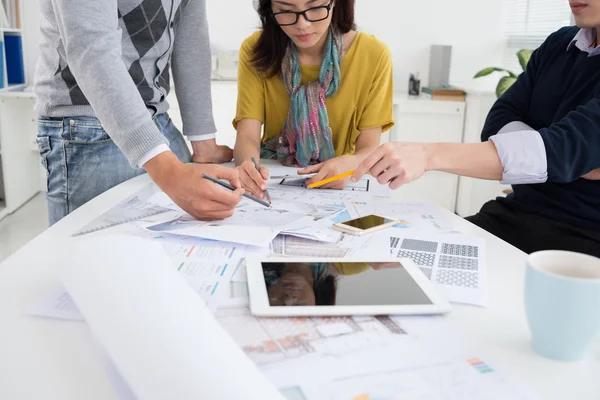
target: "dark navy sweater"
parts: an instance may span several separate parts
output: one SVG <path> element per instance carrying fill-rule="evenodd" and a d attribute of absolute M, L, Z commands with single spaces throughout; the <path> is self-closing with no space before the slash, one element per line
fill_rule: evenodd
<path fill-rule="evenodd" d="M 600 181 L 585 180 L 580 177 L 600 167 L 600 55 L 591 57 L 574 46 L 567 51 L 568 46 L 578 31 L 578 27 L 566 27 L 552 34 L 532 55 L 525 72 L 521 74 L 516 82 L 495 104 L 488 115 L 482 134 L 482 140 L 486 141 L 508 123 L 519 120 L 540 132 L 546 149 L 548 181 L 541 184 L 513 185 L 513 194 L 498 200 L 508 205 L 555 220 L 590 229 L 600 230 Z"/>

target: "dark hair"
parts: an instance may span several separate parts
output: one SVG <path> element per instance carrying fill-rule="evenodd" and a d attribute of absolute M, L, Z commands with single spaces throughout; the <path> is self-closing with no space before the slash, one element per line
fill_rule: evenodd
<path fill-rule="evenodd" d="M 262 26 L 262 32 L 253 50 L 253 54 L 251 58 L 251 62 L 255 68 L 268 77 L 278 74 L 281 70 L 281 65 L 290 39 L 275 22 L 272 17 L 271 0 L 255 0 L 255 7 L 259 15 Z M 335 4 L 332 12 L 333 14 L 331 23 L 334 29 L 343 34 L 347 33 L 355 28 L 354 11 L 355 0 L 332 0 Z"/>
<path fill-rule="evenodd" d="M 314 277 L 314 282 L 313 289 L 315 297 L 315 301 L 316 305 L 335 305 L 336 300 L 337 282 L 336 277 L 327 273 L 327 269 L 326 267 L 319 276 Z M 266 263 L 263 263 L 263 273 L 267 274 L 272 273 L 279 279 L 282 275 L 286 265 L 285 263 L 277 262 L 270 262 Z M 272 285 L 267 281 L 267 289 Z"/>
<path fill-rule="evenodd" d="M 337 279 L 332 275 L 327 274 L 323 274 L 319 277 L 318 277 L 314 285 L 315 301 L 316 305 L 335 305 L 336 303 Z"/>

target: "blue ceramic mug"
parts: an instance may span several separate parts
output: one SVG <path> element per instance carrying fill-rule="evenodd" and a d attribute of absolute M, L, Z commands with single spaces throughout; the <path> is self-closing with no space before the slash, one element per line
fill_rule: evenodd
<path fill-rule="evenodd" d="M 532 347 L 540 355 L 560 361 L 576 361 L 583 358 L 592 341 L 600 332 L 600 258 L 572 252 L 551 250 L 533 253 L 528 257 L 525 284 L 525 308 L 528 321 L 532 334 Z"/>

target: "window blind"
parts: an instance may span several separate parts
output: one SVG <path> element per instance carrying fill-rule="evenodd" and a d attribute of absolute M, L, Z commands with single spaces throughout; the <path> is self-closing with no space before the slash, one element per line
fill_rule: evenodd
<path fill-rule="evenodd" d="M 572 14 L 569 5 L 568 0 L 507 0 L 507 8 L 505 30 L 505 35 L 507 39 L 507 44 L 504 56 L 504 67 L 508 68 L 517 73 L 522 72 L 516 56 L 516 52 L 521 49 L 535 49 L 541 45 L 548 35 L 564 26 L 572 25 Z"/>

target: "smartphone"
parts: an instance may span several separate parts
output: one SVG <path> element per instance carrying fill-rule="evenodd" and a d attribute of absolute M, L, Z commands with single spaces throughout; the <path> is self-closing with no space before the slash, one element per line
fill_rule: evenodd
<path fill-rule="evenodd" d="M 339 223 L 333 224 L 333 229 L 354 235 L 358 235 L 359 236 L 379 231 L 391 227 L 400 222 L 400 220 L 379 215 L 372 214 L 367 216 L 362 217 Z"/>

